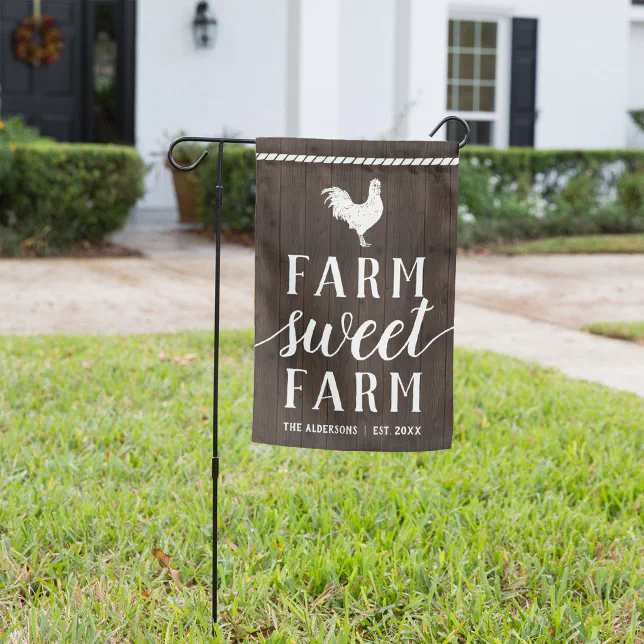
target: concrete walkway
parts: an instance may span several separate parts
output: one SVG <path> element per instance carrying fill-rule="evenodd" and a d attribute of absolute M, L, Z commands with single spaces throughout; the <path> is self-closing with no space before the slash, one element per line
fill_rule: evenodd
<path fill-rule="evenodd" d="M 465 303 L 457 298 L 455 328 L 455 343 L 468 348 L 490 350 L 557 369 L 573 378 L 599 383 L 617 389 L 632 392 L 644 397 L 644 346 L 592 335 L 552 324 Z"/>
<path fill-rule="evenodd" d="M 215 257 L 215 244 L 198 234 L 200 226 L 186 225 L 170 228 L 166 225 L 145 225 L 143 226 L 129 226 L 124 230 L 110 236 L 110 240 L 116 244 L 139 250 L 148 258 L 164 257 Z"/>
<path fill-rule="evenodd" d="M 589 380 L 644 396 L 644 346 L 592 336 L 577 330 L 584 323 L 603 320 L 644 320 L 644 256 L 506 257 L 459 258 L 457 267 L 456 343 L 467 347 L 490 350 L 557 368 L 571 377 Z M 90 260 L 0 260 L 0 333 L 36 334 L 47 333 L 108 333 L 169 332 L 185 329 L 212 329 L 214 284 L 214 256 L 211 244 L 196 253 L 190 243 L 186 249 L 165 246 L 167 239 L 145 258 Z M 253 323 L 254 253 L 250 249 L 225 245 L 222 255 L 222 328 L 250 327 Z"/>

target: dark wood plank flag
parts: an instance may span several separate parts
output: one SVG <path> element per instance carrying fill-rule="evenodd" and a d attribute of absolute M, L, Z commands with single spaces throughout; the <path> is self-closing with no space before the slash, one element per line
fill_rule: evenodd
<path fill-rule="evenodd" d="M 312 139 L 262 138 L 257 140 L 257 209 L 256 216 L 255 371 L 253 441 L 278 445 L 339 450 L 384 451 L 423 451 L 450 448 L 453 428 L 452 374 L 458 172 L 458 144 L 446 142 L 337 141 Z"/>

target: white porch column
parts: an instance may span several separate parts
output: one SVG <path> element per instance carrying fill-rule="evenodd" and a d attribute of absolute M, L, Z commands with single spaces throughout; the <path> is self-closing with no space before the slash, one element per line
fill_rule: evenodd
<path fill-rule="evenodd" d="M 341 0 L 326 0 L 322 2 L 315 0 L 301 0 L 300 9 L 300 39 L 299 92 L 300 96 L 299 115 L 299 136 L 306 137 L 332 138 L 338 136 L 339 131 L 340 83 L 341 61 L 340 28 Z"/>
<path fill-rule="evenodd" d="M 410 42 L 409 63 L 410 67 L 409 88 L 409 100 L 415 103 L 409 114 L 407 135 L 411 139 L 423 140 L 428 138 L 429 131 L 447 114 L 447 57 L 448 35 L 448 9 L 447 0 L 410 0 Z M 441 131 L 436 137 L 444 140 L 445 131 Z"/>

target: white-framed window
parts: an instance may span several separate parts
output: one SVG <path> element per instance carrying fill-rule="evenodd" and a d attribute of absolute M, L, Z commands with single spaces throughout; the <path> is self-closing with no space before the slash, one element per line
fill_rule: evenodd
<path fill-rule="evenodd" d="M 471 143 L 501 147 L 507 146 L 508 136 L 509 90 L 509 19 L 492 15 L 454 14 L 450 18 L 448 24 L 447 99 L 446 109 L 449 114 L 455 114 L 467 120 L 472 130 Z M 452 139 L 459 139 L 462 134 L 457 124 L 452 122 L 448 126 L 448 136 Z"/>

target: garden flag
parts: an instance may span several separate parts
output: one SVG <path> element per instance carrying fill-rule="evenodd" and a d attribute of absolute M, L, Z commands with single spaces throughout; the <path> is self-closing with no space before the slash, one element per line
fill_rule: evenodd
<path fill-rule="evenodd" d="M 257 139 L 255 354 L 253 441 L 278 445 L 339 450 L 386 451 L 425 451 L 450 448 L 453 428 L 452 376 L 458 170 L 458 144 L 449 142 L 402 142 L 272 138 Z"/>

